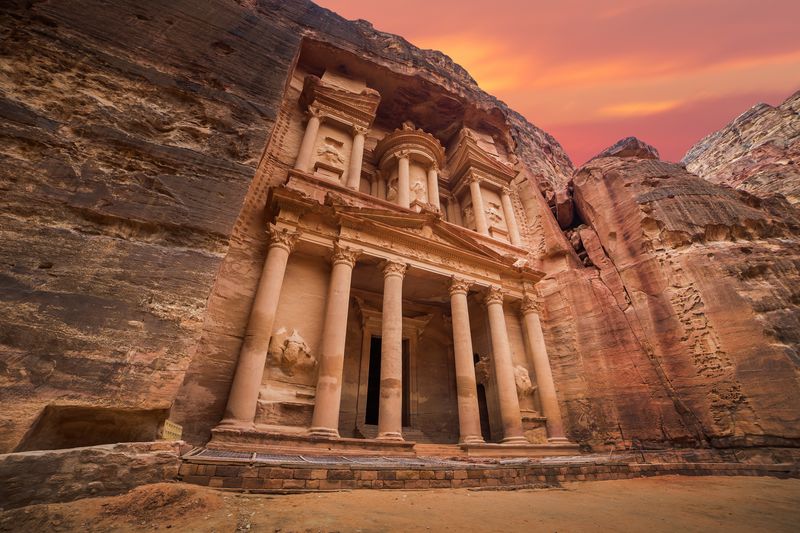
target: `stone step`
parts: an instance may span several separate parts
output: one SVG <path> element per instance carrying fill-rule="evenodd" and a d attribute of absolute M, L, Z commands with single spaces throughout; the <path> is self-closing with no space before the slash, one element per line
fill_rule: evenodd
<path fill-rule="evenodd" d="M 407 427 L 403 427 L 402 432 L 403 438 L 407 441 L 419 443 L 431 443 L 433 442 L 424 432 L 417 428 Z M 369 424 L 359 424 L 357 427 L 357 431 L 363 438 L 372 439 L 376 438 L 378 434 L 378 426 Z"/>
<path fill-rule="evenodd" d="M 466 457 L 467 453 L 456 444 L 438 444 L 418 443 L 414 448 L 414 450 L 418 456 L 427 457 Z"/>

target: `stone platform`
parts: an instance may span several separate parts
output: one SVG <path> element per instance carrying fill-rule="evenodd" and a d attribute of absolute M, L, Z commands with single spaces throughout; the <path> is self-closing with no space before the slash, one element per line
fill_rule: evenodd
<path fill-rule="evenodd" d="M 641 462 L 641 454 L 603 455 L 580 455 L 565 457 L 490 459 L 429 457 L 275 454 L 208 449 L 198 449 L 184 456 L 178 479 L 190 483 L 218 488 L 262 492 L 294 492 L 351 489 L 515 488 L 557 484 L 570 481 L 623 479 L 659 475 L 726 475 L 800 477 L 800 471 L 795 463 L 776 464 L 711 462 L 682 462 L 682 457 L 673 457 L 677 462 Z"/>

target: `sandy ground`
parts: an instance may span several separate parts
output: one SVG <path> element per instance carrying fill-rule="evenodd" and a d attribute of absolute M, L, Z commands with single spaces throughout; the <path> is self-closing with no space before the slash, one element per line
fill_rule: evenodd
<path fill-rule="evenodd" d="M 383 531 L 556 531 L 561 532 L 618 531 L 797 531 L 800 526 L 800 480 L 746 477 L 692 477 L 667 476 L 631 480 L 566 483 L 562 488 L 509 491 L 442 490 L 428 491 L 352 491 L 295 495 L 249 495 L 216 491 L 184 484 L 161 484 L 142 487 L 119 497 L 85 499 L 65 504 L 39 505 L 0 513 L 0 531 L 151 531 L 158 530 L 212 532 L 248 531 L 252 532 Z"/>

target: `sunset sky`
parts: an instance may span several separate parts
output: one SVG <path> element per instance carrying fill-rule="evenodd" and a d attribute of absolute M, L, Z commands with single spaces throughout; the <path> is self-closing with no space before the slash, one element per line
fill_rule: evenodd
<path fill-rule="evenodd" d="M 620 138 L 631 134 L 655 146 L 666 160 L 679 161 L 690 146 L 760 101 L 776 105 L 800 88 L 800 0 L 621 0 L 617 2 L 564 0 L 395 0 L 320 0 L 316 2 L 349 19 L 368 19 L 379 30 L 401 35 L 417 46 L 441 50 L 467 69 L 483 89 L 495 95 L 557 138 L 575 163 L 580 164 Z"/>

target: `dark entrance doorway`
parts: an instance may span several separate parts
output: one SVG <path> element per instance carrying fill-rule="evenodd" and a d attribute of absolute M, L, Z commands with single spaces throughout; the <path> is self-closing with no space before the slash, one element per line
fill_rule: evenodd
<path fill-rule="evenodd" d="M 372 336 L 370 342 L 369 366 L 365 417 L 364 424 L 373 425 L 378 425 L 380 402 L 380 383 L 382 338 L 377 336 Z M 410 424 L 410 386 L 408 377 L 410 366 L 410 347 L 408 339 L 403 339 L 402 346 L 402 425 L 407 428 Z"/>

